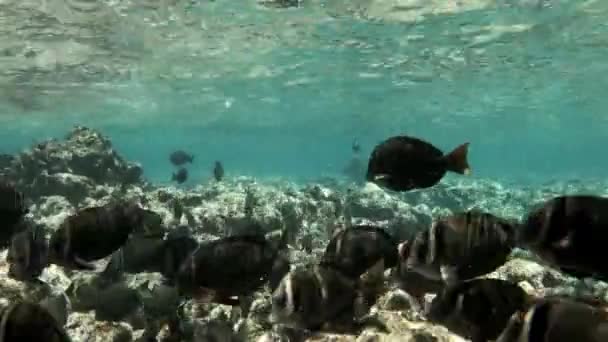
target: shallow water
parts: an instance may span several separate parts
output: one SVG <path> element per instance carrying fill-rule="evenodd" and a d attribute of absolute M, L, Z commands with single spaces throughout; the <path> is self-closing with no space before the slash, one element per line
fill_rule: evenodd
<path fill-rule="evenodd" d="M 608 3 L 603 1 L 515 0 L 434 1 L 380 0 L 335 1 L 303 0 L 298 8 L 272 8 L 248 1 L 182 1 L 0 0 L 0 89 L 1 152 L 15 152 L 40 139 L 63 136 L 74 123 L 101 129 L 127 158 L 142 162 L 148 179 L 167 183 L 172 169 L 166 157 L 173 149 L 183 148 L 197 155 L 191 170 L 192 184 L 208 178 L 214 159 L 222 160 L 229 174 L 306 179 L 338 174 L 351 155 L 350 144 L 354 137 L 362 143 L 364 155 L 388 135 L 404 133 L 425 138 L 446 151 L 465 141 L 471 141 L 470 159 L 476 177 L 535 182 L 558 178 L 603 178 L 608 162 L 603 156 L 608 137 L 606 81 L 608 46 Z"/>

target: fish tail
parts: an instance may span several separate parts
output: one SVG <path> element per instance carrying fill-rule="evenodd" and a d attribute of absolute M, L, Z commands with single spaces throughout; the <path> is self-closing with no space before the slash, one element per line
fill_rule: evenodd
<path fill-rule="evenodd" d="M 172 173 L 172 175 L 171 180 L 174 181 L 177 179 L 177 175 L 174 173 Z"/>
<path fill-rule="evenodd" d="M 447 163 L 447 169 L 450 171 L 466 175 L 470 174 L 471 170 L 467 159 L 469 143 L 468 142 L 461 145 L 456 148 L 451 152 L 445 156 Z"/>

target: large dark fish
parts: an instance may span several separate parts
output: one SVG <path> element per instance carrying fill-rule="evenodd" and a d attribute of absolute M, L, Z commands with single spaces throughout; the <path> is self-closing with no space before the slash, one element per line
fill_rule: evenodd
<path fill-rule="evenodd" d="M 22 218 L 28 211 L 24 202 L 24 195 L 16 189 L 13 184 L 6 182 L 0 180 L 0 246 L 5 246 L 10 242 L 12 235 L 16 232 L 16 228 L 18 228 L 18 224 Z"/>
<path fill-rule="evenodd" d="M 172 281 L 175 279 L 184 261 L 198 248 L 199 244 L 197 240 L 193 236 L 189 228 L 185 226 L 179 226 L 167 234 L 164 245 L 163 257 L 159 272 L 166 278 Z"/>
<path fill-rule="evenodd" d="M 464 174 L 470 173 L 470 168 L 467 159 L 468 143 L 461 145 L 445 156 L 440 150 L 429 143 L 416 138 L 405 136 L 396 136 L 388 139 L 375 147 L 369 160 L 366 179 L 394 191 L 408 191 L 414 189 L 420 189 L 432 187 L 440 181 L 448 171 Z"/>
<path fill-rule="evenodd" d="M 176 278 L 177 285 L 183 295 L 191 295 L 200 300 L 208 300 L 213 302 L 231 305 L 243 304 L 240 300 L 245 299 L 264 284 L 270 277 L 275 263 L 280 262 L 283 257 L 278 248 L 267 241 L 263 235 L 238 235 L 201 243 L 197 249 L 183 262 Z"/>
<path fill-rule="evenodd" d="M 130 237 L 124 246 L 114 253 L 102 274 L 106 279 L 119 279 L 123 273 L 135 274 L 145 272 L 159 272 L 169 280 L 173 280 L 182 263 L 197 247 L 198 243 L 186 227 L 179 226 L 169 232 L 164 239 L 154 236 L 141 236 L 135 235 Z"/>
<path fill-rule="evenodd" d="M 443 325 L 451 331 L 474 342 L 483 342 L 496 339 L 506 326 L 514 313 L 526 309 L 530 305 L 531 299 L 523 289 L 516 284 L 498 279 L 486 279 L 480 278 L 446 287 L 432 302 L 426 313 L 428 319 L 432 322 Z"/>
<path fill-rule="evenodd" d="M 337 231 L 330 241 L 321 260 L 323 264 L 337 269 L 352 279 L 356 279 L 368 270 L 380 260 L 383 260 L 385 268 L 391 268 L 397 265 L 398 259 L 398 245 L 396 240 L 382 228 L 378 227 L 363 225 L 353 227 Z"/>
<path fill-rule="evenodd" d="M 11 244 L 7 256 L 7 261 L 9 264 L 8 276 L 14 279 L 22 281 L 33 281 L 39 277 L 48 264 L 47 257 L 48 247 L 43 228 L 39 226 L 30 226 L 27 229 L 15 234 L 11 240 Z"/>
<path fill-rule="evenodd" d="M 123 273 L 134 274 L 144 272 L 160 272 L 160 268 L 164 261 L 165 241 L 161 238 L 157 237 L 137 236 L 132 236 L 120 249 L 113 253 L 105 269 L 101 275 L 110 279 L 119 279 Z"/>
<path fill-rule="evenodd" d="M 224 176 L 224 168 L 221 162 L 220 161 L 216 161 L 214 165 L 213 172 L 214 177 L 217 182 L 218 180 L 218 182 L 222 180 Z"/>
<path fill-rule="evenodd" d="M 575 196 L 561 196 L 551 199 L 529 213 L 518 234 L 518 242 L 520 246 L 534 252 L 545 262 L 573 276 L 581 278 L 594 277 L 604 280 L 608 280 L 608 265 L 603 258 L 598 256 L 608 245 L 608 198 L 593 196 L 579 195 Z"/>
<path fill-rule="evenodd" d="M 124 245 L 132 232 L 141 229 L 145 216 L 145 211 L 135 204 L 120 203 L 101 207 L 88 208 L 81 210 L 74 215 L 67 218 L 51 237 L 49 245 L 49 262 L 70 268 L 89 270 L 96 270 L 90 262 L 107 257 Z"/>
<path fill-rule="evenodd" d="M 112 321 L 112 322 L 124 320 L 136 312 L 136 310 L 142 307 L 143 303 L 142 297 L 137 289 L 130 288 L 126 283 L 121 281 L 117 282 L 107 283 L 95 280 L 90 282 L 76 280 L 71 283 L 66 292 L 75 311 L 87 311 L 94 310 L 96 320 Z"/>
<path fill-rule="evenodd" d="M 585 303 L 565 298 L 548 298 L 538 300 L 526 313 L 514 313 L 507 326 L 496 342 L 581 342 L 601 342 L 608 341 L 608 314 L 604 308 L 589 305 Z"/>
<path fill-rule="evenodd" d="M 406 268 L 420 273 L 431 279 L 440 279 L 447 283 L 455 283 L 459 281 L 469 279 L 489 273 L 504 264 L 514 245 L 515 228 L 510 222 L 487 213 L 473 210 L 453 215 L 436 221 L 428 230 L 418 233 L 413 242 L 404 242 L 401 246 L 401 254 L 405 255 L 404 248 L 409 248 L 406 260 Z"/>
<path fill-rule="evenodd" d="M 188 178 L 188 170 L 182 167 L 177 172 L 172 174 L 172 181 L 174 181 L 178 183 L 179 184 L 183 184 Z"/>
<path fill-rule="evenodd" d="M 381 260 L 366 273 L 367 280 L 363 277 L 357 280 L 350 279 L 335 269 L 320 265 L 309 265 L 297 267 L 288 273 L 281 281 L 272 296 L 272 306 L 271 321 L 275 324 L 279 324 L 298 329 L 315 331 L 325 329 L 334 324 L 349 323 L 354 330 L 361 328 L 364 323 L 360 319 L 366 315 L 369 307 L 374 304 L 367 299 L 374 297 L 377 283 L 382 283 L 384 267 Z"/>
<path fill-rule="evenodd" d="M 169 158 L 172 164 L 176 166 L 180 166 L 187 163 L 192 163 L 194 156 L 182 150 L 178 150 L 171 153 Z"/>
<path fill-rule="evenodd" d="M 70 342 L 71 340 L 66 332 L 63 328 L 63 324 L 58 321 L 51 313 L 51 312 L 41 305 L 27 302 L 19 302 L 13 304 L 2 310 L 0 314 L 2 321 L 0 328 L 0 342 L 21 341 Z"/>

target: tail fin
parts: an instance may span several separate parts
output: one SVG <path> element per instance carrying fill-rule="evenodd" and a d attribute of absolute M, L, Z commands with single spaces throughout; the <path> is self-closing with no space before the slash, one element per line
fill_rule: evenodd
<path fill-rule="evenodd" d="M 470 174 L 471 170 L 467 159 L 469 143 L 464 143 L 456 148 L 451 152 L 445 156 L 447 163 L 447 169 L 450 171 L 466 175 Z"/>
<path fill-rule="evenodd" d="M 177 175 L 174 173 L 172 173 L 171 181 L 175 181 L 177 179 Z"/>

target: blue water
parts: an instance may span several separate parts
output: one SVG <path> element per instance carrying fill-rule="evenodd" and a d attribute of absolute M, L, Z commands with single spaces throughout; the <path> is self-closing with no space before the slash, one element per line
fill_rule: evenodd
<path fill-rule="evenodd" d="M 366 155 L 376 144 L 390 135 L 405 134 L 422 137 L 446 151 L 466 141 L 471 142 L 470 159 L 475 177 L 526 182 L 578 178 L 605 178 L 608 165 L 605 150 L 608 145 L 607 80 L 608 62 L 608 3 L 597 1 L 470 1 L 469 5 L 431 16 L 425 9 L 446 7 L 449 1 L 419 2 L 420 10 L 384 7 L 380 1 L 355 1 L 346 6 L 334 1 L 304 1 L 302 8 L 266 9 L 252 2 L 197 1 L 187 6 L 181 1 L 169 9 L 173 19 L 152 1 L 140 6 L 130 2 L 101 2 L 98 20 L 60 10 L 57 4 L 74 8 L 85 1 L 56 1 L 54 6 L 42 7 L 36 2 L 0 2 L 0 18 L 5 19 L 5 53 L 1 56 L 0 153 L 21 151 L 34 141 L 64 136 L 75 123 L 102 130 L 126 158 L 143 163 L 146 178 L 156 182 L 168 182 L 173 169 L 167 157 L 174 149 L 183 149 L 195 154 L 189 185 L 207 180 L 214 160 L 222 160 L 228 174 L 306 180 L 339 174 L 351 156 L 351 140 L 358 139 Z M 24 56 L 29 49 L 37 52 L 33 58 Z M 178 16 L 180 6 L 186 8 L 182 17 Z"/>

